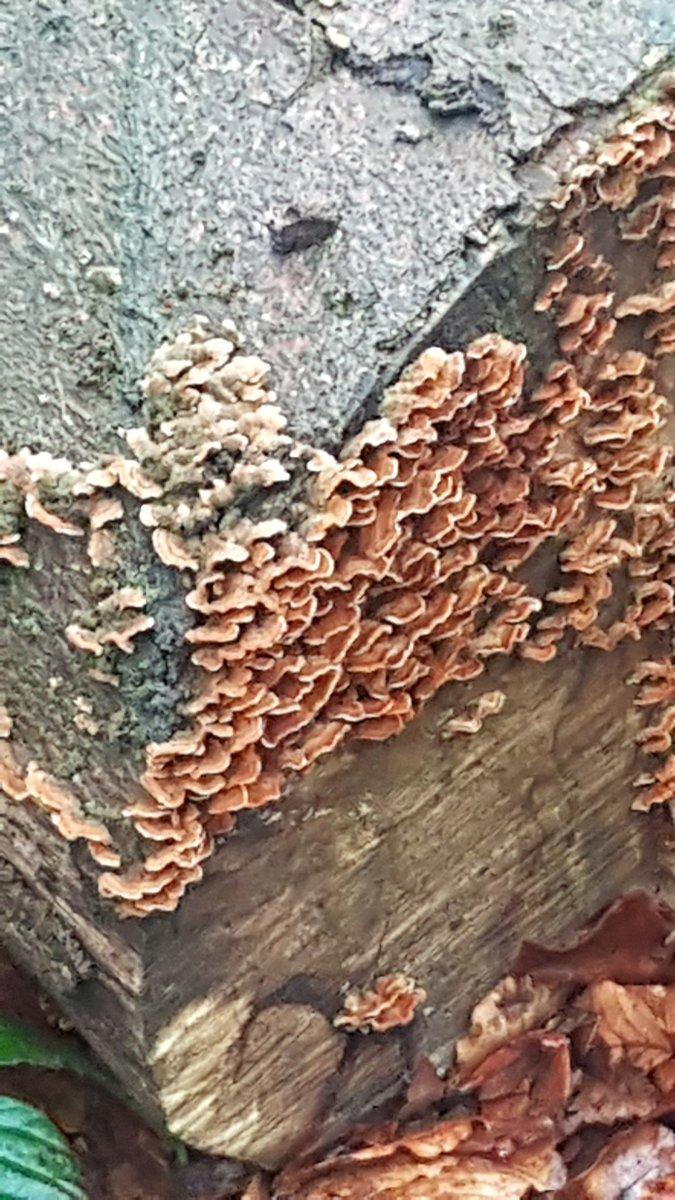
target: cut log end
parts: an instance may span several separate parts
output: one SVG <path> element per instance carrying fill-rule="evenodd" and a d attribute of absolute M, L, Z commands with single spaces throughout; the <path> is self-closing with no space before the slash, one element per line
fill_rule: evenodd
<path fill-rule="evenodd" d="M 199 1000 L 185 1009 L 157 1036 L 151 1058 L 161 1103 L 171 1132 L 206 1151 L 253 1161 L 267 1168 L 276 1168 L 305 1140 L 322 1108 L 328 1084 L 341 1064 L 346 1039 L 335 1031 L 323 1015 L 306 1004 L 275 1004 L 253 1015 L 250 998 L 239 997 L 229 1001 L 216 997 Z"/>

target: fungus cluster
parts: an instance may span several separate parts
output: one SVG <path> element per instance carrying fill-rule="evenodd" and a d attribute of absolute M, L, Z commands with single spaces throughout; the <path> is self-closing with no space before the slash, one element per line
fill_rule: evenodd
<path fill-rule="evenodd" d="M 236 812 L 277 800 L 289 773 L 303 771 L 346 739 L 381 740 L 398 733 L 442 683 L 475 678 L 493 655 L 509 653 L 529 635 L 531 617 L 542 605 L 512 573 L 563 520 L 555 504 L 532 493 L 522 440 L 542 435 L 542 422 L 523 400 L 525 350 L 494 334 L 478 340 L 463 354 L 428 350 L 385 396 L 380 417 L 368 423 L 338 459 L 283 446 L 307 468 L 307 505 L 298 530 L 289 533 L 278 516 L 255 522 L 242 516 L 217 532 L 199 532 L 203 504 L 233 503 L 232 480 L 254 478 L 256 487 L 274 487 L 287 469 L 279 459 L 280 420 L 272 421 L 258 365 L 251 384 L 250 358 L 224 353 L 222 342 L 197 325 L 190 335 L 197 349 L 218 343 L 217 356 L 206 358 L 176 360 L 177 347 L 164 348 L 155 361 L 146 389 L 185 416 L 163 421 L 153 445 L 133 434 L 131 447 L 142 452 L 141 467 L 146 474 L 163 463 L 162 445 L 167 447 L 169 476 L 163 496 L 140 513 L 162 538 L 163 558 L 195 576 L 186 600 L 200 621 L 186 636 L 195 647 L 192 660 L 207 674 L 203 687 L 187 708 L 194 723 L 163 745 L 150 745 L 142 784 L 148 796 L 127 809 L 139 832 L 168 844 L 129 876 L 103 876 L 101 890 L 126 901 L 125 913 L 174 902 L 181 868 L 193 875 L 212 847 L 212 836 L 232 829 Z M 227 439 L 230 477 L 173 499 L 172 471 L 177 461 L 176 420 L 191 428 L 207 414 L 216 457 Z M 168 892 L 155 892 L 160 860 L 162 871 L 177 870 Z M 243 360 L 248 374 L 238 387 L 237 377 Z"/>
<path fill-rule="evenodd" d="M 120 867 L 121 861 L 120 854 L 113 848 L 111 833 L 102 823 L 90 821 L 83 813 L 81 803 L 69 790 L 42 771 L 35 762 L 29 762 L 24 770 L 17 761 L 11 745 L 12 718 L 5 706 L 0 706 L 0 786 L 10 798 L 19 801 L 30 800 L 46 813 L 57 831 L 68 841 L 83 840 L 91 856 L 98 865 L 110 868 Z"/>
<path fill-rule="evenodd" d="M 426 992 L 417 986 L 411 977 L 401 974 L 395 974 L 378 978 L 370 989 L 350 991 L 345 998 L 343 1011 L 334 1018 L 335 1026 L 351 1032 L 358 1031 L 362 1033 L 374 1032 L 381 1033 L 410 1024 L 414 1018 L 417 1007 L 426 1000 Z"/>
<path fill-rule="evenodd" d="M 108 456 L 97 465 L 87 464 L 75 468 L 66 458 L 56 458 L 46 452 L 34 453 L 25 448 L 12 455 L 0 450 L 0 561 L 15 566 L 28 567 L 30 557 L 19 544 L 27 520 L 31 520 L 57 534 L 73 538 L 83 538 L 88 532 L 87 553 L 94 567 L 110 565 L 114 556 L 114 540 L 108 525 L 123 518 L 123 507 L 120 499 L 105 494 L 101 489 L 114 488 L 137 469 L 137 464 Z"/>
<path fill-rule="evenodd" d="M 653 767 L 636 778 L 635 785 L 640 791 L 632 806 L 636 809 L 647 812 L 655 804 L 672 803 L 675 799 L 675 753 L 673 749 L 673 734 L 675 730 L 675 656 L 654 661 L 646 660 L 640 663 L 630 682 L 640 685 L 634 701 L 638 707 L 650 710 L 650 723 L 639 732 L 636 739 L 643 753 L 655 759 Z"/>
<path fill-rule="evenodd" d="M 643 892 L 623 896 L 565 949 L 525 944 L 510 974 L 472 1011 L 470 1033 L 457 1044 L 455 1065 L 448 1073 L 441 1098 L 432 1097 L 421 1120 L 412 1125 L 405 1116 L 405 1104 L 386 1126 L 358 1132 L 323 1161 L 299 1161 L 283 1169 L 271 1188 L 275 1200 L 359 1200 L 364 1196 L 395 1200 L 474 1197 L 484 1200 L 529 1200 L 541 1194 L 565 1200 L 657 1200 L 675 1195 L 675 1135 L 668 1121 L 675 1108 L 675 968 L 673 957 L 674 912 Z"/>
<path fill-rule="evenodd" d="M 657 434 L 667 420 L 668 402 L 656 386 L 659 362 L 668 351 L 653 321 L 634 320 L 655 311 L 661 318 L 675 307 L 675 287 L 666 277 L 672 265 L 661 249 L 670 237 L 673 202 L 672 106 L 664 103 L 623 124 L 590 166 L 580 169 L 564 194 L 555 247 L 549 256 L 548 269 L 554 274 L 536 306 L 550 310 L 557 324 L 560 350 L 570 358 L 575 374 L 585 393 L 578 419 L 570 430 L 577 473 L 576 486 L 593 497 L 592 520 L 560 554 L 561 571 L 572 577 L 545 598 L 554 608 L 540 619 L 534 641 L 539 646 L 553 645 L 570 626 L 579 632 L 579 641 L 610 651 L 625 637 L 640 638 L 646 626 L 660 623 L 673 613 L 674 538 L 671 489 L 656 484 L 668 466 L 670 453 Z M 618 241 L 656 239 L 648 291 L 618 300 L 613 289 L 621 285 L 610 262 L 593 248 L 604 205 L 613 212 L 630 209 L 618 224 Z M 625 568 L 630 580 L 626 609 L 609 624 L 600 621 L 600 605 L 611 598 L 616 568 Z"/>
<path fill-rule="evenodd" d="M 102 655 L 107 645 L 128 654 L 133 652 L 134 637 L 154 627 L 154 618 L 140 611 L 146 606 L 146 597 L 140 588 L 122 587 L 110 592 L 104 599 L 99 601 L 92 612 L 87 615 L 87 624 L 70 623 L 66 628 L 66 637 L 73 648 L 98 656 Z"/>
<path fill-rule="evenodd" d="M 185 712 L 186 725 L 165 743 L 148 745 L 140 790 L 124 811 L 150 848 L 144 862 L 100 876 L 100 892 L 117 900 L 124 916 L 172 910 L 213 849 L 214 838 L 233 829 L 238 812 L 276 802 L 290 777 L 346 742 L 383 740 L 398 734 L 440 686 L 479 678 L 495 656 L 512 655 L 546 663 L 564 647 L 587 645 L 604 651 L 670 625 L 675 604 L 673 498 L 667 428 L 666 357 L 673 348 L 674 130 L 675 106 L 670 97 L 622 124 L 592 162 L 580 166 L 552 205 L 556 227 L 543 271 L 547 280 L 534 306 L 556 324 L 559 354 L 535 387 L 525 386 L 526 349 L 491 331 L 460 351 L 426 350 L 383 396 L 379 414 L 336 457 L 291 439 L 261 358 L 244 352 L 231 322 L 217 332 L 201 317 L 154 354 L 144 384 L 147 424 L 125 434 L 134 459 L 112 456 L 81 468 L 26 451 L 0 462 L 0 477 L 19 491 L 27 517 L 74 538 L 88 530 L 91 562 L 103 563 L 115 553 L 108 526 L 122 516 L 121 491 L 141 501 L 139 515 L 162 562 L 179 571 L 196 622 L 187 635 L 200 683 Z M 152 622 L 122 589 L 67 627 L 71 646 L 98 656 L 108 644 L 127 651 Z M 471 733 L 502 703 L 492 691 L 450 722 L 449 732 Z M 527 563 L 547 543 L 559 575 L 556 586 L 539 595 Z M 627 296 L 613 260 L 640 240 L 640 290 Z M 668 763 L 656 766 L 645 806 L 670 797 Z M 23 561 L 15 528 L 1 534 L 0 557 Z"/>

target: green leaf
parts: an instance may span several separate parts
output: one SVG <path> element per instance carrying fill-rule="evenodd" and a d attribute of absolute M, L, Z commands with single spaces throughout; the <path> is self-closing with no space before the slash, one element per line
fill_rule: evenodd
<path fill-rule="evenodd" d="M 117 1093 L 118 1089 L 109 1076 L 93 1062 L 87 1052 L 74 1041 L 64 1036 L 38 1032 L 11 1018 L 0 1017 L 0 1067 L 32 1066 L 32 1067 L 70 1071 L 87 1078 Z"/>
<path fill-rule="evenodd" d="M 48 1118 L 38 1110 L 23 1102 L 6 1096 L 0 1096 L 0 1200 L 87 1200 L 79 1184 L 79 1171 L 66 1140 Z"/>
<path fill-rule="evenodd" d="M 115 1079 L 102 1067 L 98 1067 L 93 1057 L 73 1038 L 69 1038 L 63 1033 L 51 1033 L 39 1031 L 10 1016 L 0 1016 L 0 1068 L 5 1067 L 34 1067 L 50 1070 L 68 1070 L 105 1088 L 107 1092 L 132 1112 L 166 1141 L 173 1142 L 172 1136 L 164 1126 L 126 1094 Z M 0 1200 L 5 1199 L 0 1192 Z"/>
<path fill-rule="evenodd" d="M 72 1072 L 95 1083 L 132 1111 L 166 1141 L 171 1139 L 166 1128 L 126 1095 L 123 1090 L 106 1070 L 98 1065 L 88 1052 L 76 1040 L 65 1035 L 36 1031 L 15 1019 L 2 1016 L 0 1020 L 0 1068 L 23 1066 Z M 0 1192 L 0 1200 L 4 1199 Z"/>

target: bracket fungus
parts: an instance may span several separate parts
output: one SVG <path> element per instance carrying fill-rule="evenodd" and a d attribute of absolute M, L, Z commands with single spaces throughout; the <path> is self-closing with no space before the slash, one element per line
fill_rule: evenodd
<path fill-rule="evenodd" d="M 72 648 L 99 656 L 103 653 L 106 646 L 111 646 L 128 654 L 133 653 L 133 638 L 153 628 L 154 620 L 151 616 L 137 612 L 130 616 L 128 610 L 139 610 L 146 606 L 146 598 L 139 588 L 123 587 L 109 593 L 105 598 L 98 602 L 90 616 L 88 628 L 74 622 L 66 627 L 66 636 Z"/>
<path fill-rule="evenodd" d="M 33 762 L 29 762 L 25 768 L 20 765 L 15 756 L 11 743 L 13 721 L 8 709 L 0 704 L 0 786 L 10 798 L 19 801 L 30 800 L 46 813 L 57 831 L 68 841 L 83 840 L 91 856 L 98 865 L 109 868 L 118 868 L 121 864 L 120 854 L 113 847 L 111 834 L 104 824 L 90 820 L 84 815 L 81 804 L 74 794 L 50 777 Z"/>
<path fill-rule="evenodd" d="M 352 990 L 346 995 L 343 1010 L 334 1018 L 334 1026 L 353 1032 L 358 1031 L 362 1033 L 374 1032 L 381 1033 L 410 1024 L 414 1018 L 416 1010 L 426 999 L 426 992 L 415 984 L 414 979 L 402 974 L 396 974 L 378 978 L 372 987 L 362 991 Z"/>
<path fill-rule="evenodd" d="M 128 917 L 173 910 L 239 812 L 276 802 L 291 777 L 347 742 L 384 740 L 397 735 L 440 687 L 484 676 L 493 657 L 513 655 L 545 663 L 575 644 L 609 651 L 625 639 L 672 627 L 675 604 L 675 533 L 664 358 L 675 348 L 673 94 L 664 99 L 627 119 L 589 162 L 578 166 L 551 205 L 556 225 L 542 270 L 546 283 L 534 306 L 556 329 L 559 356 L 529 385 L 527 349 L 492 330 L 460 350 L 426 349 L 384 394 L 378 414 L 335 456 L 292 439 L 262 359 L 245 351 L 231 321 L 215 331 L 202 316 L 155 352 L 144 381 L 146 425 L 125 431 L 132 458 L 108 456 L 80 467 L 26 450 L 0 457 L 0 486 L 13 492 L 13 524 L 0 526 L 0 562 L 27 567 L 27 555 L 19 543 L 27 522 L 37 521 L 56 535 L 88 536 L 91 563 L 115 563 L 111 525 L 122 519 L 124 493 L 133 498 L 159 560 L 176 571 L 195 622 L 186 635 L 199 680 L 180 729 L 164 743 L 148 745 L 140 792 L 124 810 L 148 850 L 144 860 L 115 869 L 112 850 L 98 887 Z M 152 631 L 152 618 L 110 598 L 67 626 L 72 648 L 99 657 L 109 645 L 129 654 L 136 635 Z M 639 779 L 638 809 L 673 799 L 672 702 L 669 691 L 639 741 L 656 762 Z M 617 247 L 638 241 L 642 256 L 639 290 L 628 296 L 615 262 Z M 545 544 L 557 557 L 559 585 L 541 592 L 527 566 Z M 490 694 L 448 728 L 469 733 L 480 726 Z"/>

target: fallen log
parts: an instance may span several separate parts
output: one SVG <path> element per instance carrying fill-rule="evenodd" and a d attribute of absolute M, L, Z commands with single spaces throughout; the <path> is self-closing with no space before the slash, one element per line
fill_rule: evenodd
<path fill-rule="evenodd" d="M 652 771 L 642 790 L 669 787 L 659 748 L 641 771 L 634 676 L 644 661 L 667 661 L 672 614 L 668 530 L 648 525 L 664 494 L 650 479 L 667 479 L 665 401 L 671 398 L 668 255 L 671 101 L 623 130 L 599 159 L 590 149 L 662 92 L 663 36 L 656 11 L 627 33 L 632 14 L 615 4 L 589 27 L 570 5 L 570 29 L 548 30 L 546 16 L 493 14 L 480 31 L 465 17 L 430 21 L 423 51 L 405 23 L 376 29 L 358 5 L 346 3 L 328 24 L 319 11 L 238 4 L 127 9 L 113 26 L 82 8 L 49 18 L 35 5 L 14 45 L 14 89 L 23 98 L 8 145 L 31 133 L 37 167 L 10 180 L 6 226 L 7 393 L 0 406 L 4 628 L 1 646 L 5 721 L 0 834 L 3 942 L 42 981 L 137 1100 L 197 1148 L 274 1167 L 311 1138 L 335 1136 L 395 1097 L 419 1044 L 442 1069 L 471 1005 L 502 974 L 523 936 L 553 938 L 632 885 L 655 886 L 667 825 L 660 811 L 629 815 L 635 777 Z M 364 628 L 346 669 L 330 641 L 326 678 L 349 694 L 350 713 L 313 688 L 309 730 L 336 747 L 299 780 L 319 744 L 293 740 L 297 663 L 274 698 L 247 692 L 253 741 L 237 726 L 239 756 L 252 745 L 258 776 L 230 775 L 233 704 L 210 718 L 208 741 L 177 747 L 187 717 L 214 707 L 208 679 L 230 679 L 226 645 L 246 646 L 243 629 L 210 637 L 219 594 L 195 617 L 204 576 L 222 567 L 226 583 L 251 546 L 298 534 L 307 575 L 313 545 L 331 580 L 346 566 L 326 518 L 331 487 L 357 528 L 373 526 L 383 561 L 426 514 L 421 546 L 445 535 L 431 516 L 455 492 L 491 498 L 490 459 L 480 459 L 494 394 L 514 410 L 508 496 L 489 504 L 499 513 L 531 496 L 520 526 L 486 525 L 479 555 L 444 567 L 462 581 L 474 653 L 434 650 L 433 630 L 451 615 L 435 608 L 406 703 L 385 710 L 361 677 L 406 656 L 412 610 L 390 609 L 386 645 L 368 641 L 390 576 L 381 571 L 353 603 Z M 449 427 L 434 439 L 458 451 L 406 494 L 407 522 L 381 541 L 390 445 L 416 445 L 408 419 L 435 387 Z M 427 994 L 410 1027 L 367 1038 L 334 1025 L 347 989 L 404 972 Z M 570 475 L 568 432 L 552 465 L 535 459 L 559 408 L 586 439 Z M 519 70 L 536 21 L 555 47 L 554 64 Z M 320 582 L 292 601 L 308 623 L 341 610 L 339 594 L 326 609 Z M 563 231 L 539 220 L 547 199 L 580 161 L 589 161 L 559 202 Z M 503 692 L 504 704 L 472 735 L 451 726 L 475 718 L 484 692 Z M 219 783 L 181 791 L 176 783 L 207 753 Z M 633 494 L 634 460 L 614 479 L 610 460 L 627 441 L 646 456 Z M 348 480 L 331 457 L 372 419 L 378 432 L 353 448 Z M 511 564 L 502 544 L 538 521 L 543 536 Z M 256 657 L 290 644 L 256 616 Z M 456 78 L 444 56 L 464 33 L 468 53 Z M 375 451 L 383 448 L 381 508 L 373 500 Z M 237 477 L 243 437 L 257 448 Z M 565 489 L 591 507 L 563 507 Z M 587 273 L 568 307 L 574 272 Z"/>

